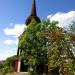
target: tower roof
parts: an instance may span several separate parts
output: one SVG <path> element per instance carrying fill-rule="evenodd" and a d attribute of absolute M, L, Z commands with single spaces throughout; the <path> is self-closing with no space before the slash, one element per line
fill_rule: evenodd
<path fill-rule="evenodd" d="M 36 9 L 36 5 L 35 0 L 33 0 L 32 8 L 31 12 L 31 16 L 37 16 Z"/>
<path fill-rule="evenodd" d="M 27 25 L 33 22 L 40 23 L 41 22 L 39 18 L 37 16 L 36 8 L 36 4 L 35 0 L 33 0 L 31 13 L 29 17 L 28 17 L 26 21 L 26 25 Z"/>

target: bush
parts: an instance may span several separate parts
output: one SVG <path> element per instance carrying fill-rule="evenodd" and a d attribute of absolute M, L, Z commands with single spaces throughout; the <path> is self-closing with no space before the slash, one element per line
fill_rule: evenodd
<path fill-rule="evenodd" d="M 12 56 L 14 57 L 7 58 L 3 65 L 2 72 L 4 74 L 14 72 L 15 71 L 14 67 L 15 69 L 15 64 L 16 56 Z"/>

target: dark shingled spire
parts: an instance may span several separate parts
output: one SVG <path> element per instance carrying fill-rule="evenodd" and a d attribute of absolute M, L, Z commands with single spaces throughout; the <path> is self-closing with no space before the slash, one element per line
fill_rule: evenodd
<path fill-rule="evenodd" d="M 36 5 L 35 0 L 33 0 L 32 8 L 31 15 L 32 16 L 37 16 L 36 9 Z"/>
<path fill-rule="evenodd" d="M 32 8 L 30 16 L 28 17 L 26 21 L 26 25 L 27 25 L 33 22 L 40 23 L 41 22 L 39 18 L 37 17 L 36 8 L 36 4 L 35 0 L 33 0 Z"/>

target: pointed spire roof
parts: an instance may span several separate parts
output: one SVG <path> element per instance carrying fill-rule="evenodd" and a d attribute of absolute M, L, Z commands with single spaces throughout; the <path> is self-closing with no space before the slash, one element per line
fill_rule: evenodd
<path fill-rule="evenodd" d="M 29 17 L 28 17 L 26 21 L 26 25 L 28 25 L 33 22 L 40 23 L 41 22 L 39 18 L 37 16 L 36 8 L 36 4 L 35 0 L 33 0 L 31 13 Z"/>
<path fill-rule="evenodd" d="M 35 0 L 33 0 L 32 8 L 31 15 L 32 16 L 37 16 L 36 9 L 36 5 Z"/>

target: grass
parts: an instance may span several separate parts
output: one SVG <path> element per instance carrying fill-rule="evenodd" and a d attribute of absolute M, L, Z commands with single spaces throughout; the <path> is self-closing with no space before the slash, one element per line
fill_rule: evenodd
<path fill-rule="evenodd" d="M 26 73 L 17 73 L 16 72 L 12 73 L 4 74 L 0 73 L 0 75 L 29 75 Z"/>

